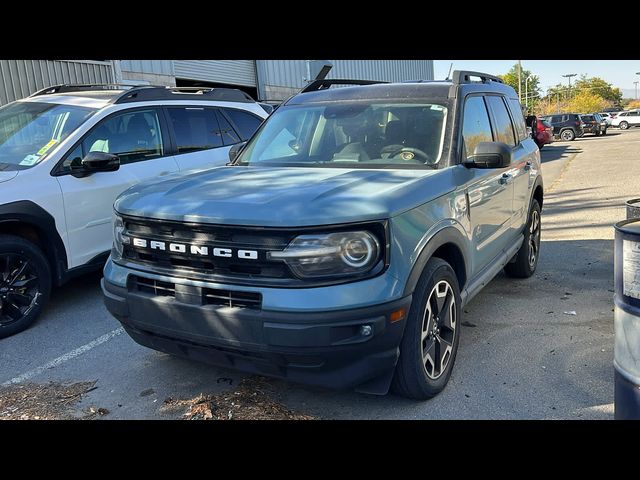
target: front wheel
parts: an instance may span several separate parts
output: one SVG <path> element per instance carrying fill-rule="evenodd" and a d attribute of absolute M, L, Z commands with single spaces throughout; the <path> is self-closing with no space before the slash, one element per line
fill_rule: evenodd
<path fill-rule="evenodd" d="M 566 129 L 561 132 L 560 136 L 562 140 L 567 141 L 573 141 L 575 138 L 575 133 L 570 129 Z"/>
<path fill-rule="evenodd" d="M 601 131 L 599 129 L 595 131 L 595 135 L 596 137 L 601 135 Z"/>
<path fill-rule="evenodd" d="M 49 296 L 51 287 L 51 276 L 48 262 L 41 250 L 36 245 L 19 237 L 11 235 L 0 235 L 0 338 L 4 338 L 24 330 L 33 323 L 40 313 Z"/>
<path fill-rule="evenodd" d="M 460 292 L 456 275 L 448 263 L 438 258 L 431 258 L 427 264 L 417 284 L 400 348 L 400 354 L 391 389 L 397 394 L 412 399 L 423 400 L 433 397 L 444 389 L 450 377 L 458 347 L 460 331 L 459 321 L 461 308 Z"/>
<path fill-rule="evenodd" d="M 538 201 L 534 199 L 531 206 L 527 225 L 524 232 L 524 240 L 522 245 L 518 251 L 513 262 L 507 264 L 504 268 L 506 274 L 511 277 L 518 278 L 527 278 L 533 275 L 535 272 L 539 258 L 541 237 L 541 209 Z"/>
<path fill-rule="evenodd" d="M 626 122 L 620 122 L 619 127 L 621 130 L 625 130 L 629 128 L 629 124 Z"/>

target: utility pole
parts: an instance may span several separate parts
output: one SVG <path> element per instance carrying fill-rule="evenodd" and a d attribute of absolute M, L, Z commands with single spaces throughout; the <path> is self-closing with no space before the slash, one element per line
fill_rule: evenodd
<path fill-rule="evenodd" d="M 567 75 L 562 75 L 562 77 L 567 78 L 568 78 L 569 88 L 569 100 L 571 97 L 571 78 L 575 76 L 577 76 L 577 74 L 565 74 Z"/>
<path fill-rule="evenodd" d="M 635 99 L 638 100 L 638 85 L 639 81 L 635 81 L 634 83 L 635 87 Z"/>
<path fill-rule="evenodd" d="M 518 60 L 518 92 L 519 100 L 521 103 L 521 79 L 522 71 L 521 60 Z"/>
<path fill-rule="evenodd" d="M 532 75 L 529 75 L 525 80 L 525 106 L 528 110 L 528 98 L 529 100 L 528 91 L 528 83 L 529 81 L 532 77 Z"/>

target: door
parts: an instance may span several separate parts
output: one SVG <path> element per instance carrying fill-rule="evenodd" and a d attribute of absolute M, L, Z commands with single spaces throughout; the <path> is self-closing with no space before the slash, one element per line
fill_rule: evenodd
<path fill-rule="evenodd" d="M 226 165 L 229 161 L 228 153 L 232 145 L 241 141 L 240 137 L 226 119 L 219 112 L 217 108 L 203 107 L 188 107 L 170 107 L 166 109 L 168 118 L 174 135 L 176 147 L 176 161 L 181 171 L 200 170 Z"/>
<path fill-rule="evenodd" d="M 528 209 L 531 189 L 535 178 L 533 174 L 538 165 L 539 149 L 527 134 L 521 104 L 516 98 L 509 99 L 502 97 L 502 104 L 496 100 L 491 99 L 497 99 L 501 97 L 490 97 L 491 106 L 495 116 L 497 110 L 510 116 L 515 136 L 515 145 L 513 149 L 512 170 L 514 188 L 513 207 L 514 215 L 511 227 L 516 238 L 528 220 Z M 509 114 L 504 111 L 508 105 Z"/>
<path fill-rule="evenodd" d="M 509 240 L 509 227 L 513 213 L 513 182 L 508 180 L 511 167 L 492 169 L 472 168 L 466 169 L 470 178 L 466 183 L 466 192 L 468 196 L 471 233 L 474 250 L 473 267 L 474 275 L 486 266 L 507 247 Z M 471 157 L 477 144 L 481 142 L 503 141 L 504 132 L 494 127 L 493 131 L 484 97 L 479 95 L 466 97 L 463 115 L 463 137 L 465 156 Z"/>
<path fill-rule="evenodd" d="M 627 116 L 626 121 L 631 125 L 637 126 L 640 125 L 640 111 L 630 111 Z"/>
<path fill-rule="evenodd" d="M 60 169 L 61 175 L 56 177 L 62 190 L 70 251 L 69 268 L 85 264 L 97 256 L 110 250 L 112 243 L 112 226 L 113 204 L 117 196 L 127 188 L 143 180 L 157 178 L 178 171 L 178 167 L 173 157 L 164 153 L 168 151 L 166 129 L 162 124 L 159 110 L 152 108 L 138 108 L 115 114 L 99 122 L 67 155 L 63 161 Z M 70 174 L 73 169 L 79 167 L 82 158 L 91 151 L 100 151 L 119 155 L 121 164 L 120 170 L 112 172 L 98 172 L 80 179 Z"/>

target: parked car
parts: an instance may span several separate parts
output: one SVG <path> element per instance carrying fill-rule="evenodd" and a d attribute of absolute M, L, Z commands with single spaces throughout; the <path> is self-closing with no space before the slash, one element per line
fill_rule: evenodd
<path fill-rule="evenodd" d="M 539 150 L 526 128 L 517 93 L 498 78 L 483 73 L 455 71 L 450 81 L 359 85 L 333 89 L 331 85 L 363 81 L 315 80 L 274 112 L 244 147 L 231 149 L 232 165 L 193 175 L 142 184 L 126 191 L 115 201 L 114 247 L 102 283 L 106 306 L 135 341 L 150 348 L 251 372 L 312 384 L 384 394 L 392 384 L 397 394 L 422 400 L 441 392 L 449 379 L 459 345 L 463 306 L 503 269 L 511 277 L 524 278 L 534 274 L 540 254 L 540 214 L 544 198 Z"/>
<path fill-rule="evenodd" d="M 0 109 L 0 339 L 26 328 L 35 320 L 46 304 L 52 285 L 60 285 L 73 276 L 103 266 L 111 247 L 112 205 L 118 194 L 141 180 L 166 177 L 174 173 L 226 164 L 231 146 L 248 139 L 268 114 L 247 95 L 234 89 L 212 89 L 194 91 L 163 87 L 67 86 L 50 87 Z"/>
<path fill-rule="evenodd" d="M 590 115 L 593 115 L 595 119 L 599 124 L 600 128 L 600 133 L 601 135 L 605 135 L 607 134 L 607 130 L 609 126 L 605 117 L 598 113 L 594 113 Z"/>
<path fill-rule="evenodd" d="M 628 111 L 619 112 L 616 116 L 612 121 L 612 126 L 618 127 L 622 130 L 626 130 L 630 127 L 640 125 L 640 110 L 630 110 Z"/>
<path fill-rule="evenodd" d="M 558 115 L 543 116 L 541 118 L 552 125 L 554 136 L 566 141 L 573 141 L 575 138 L 584 136 L 584 132 L 579 114 L 556 114 Z"/>
<path fill-rule="evenodd" d="M 587 115 L 583 114 L 579 116 L 581 121 L 584 134 L 592 134 L 595 136 L 601 136 L 601 122 L 596 116 L 592 114 Z"/>
<path fill-rule="evenodd" d="M 539 148 L 542 149 L 544 145 L 552 143 L 554 139 L 553 132 L 553 128 L 551 124 L 541 118 L 537 118 L 537 122 L 535 135 L 534 139 Z"/>
<path fill-rule="evenodd" d="M 599 115 L 603 118 L 606 123 L 607 127 L 611 126 L 612 119 L 616 116 L 616 113 L 608 112 L 600 112 Z"/>

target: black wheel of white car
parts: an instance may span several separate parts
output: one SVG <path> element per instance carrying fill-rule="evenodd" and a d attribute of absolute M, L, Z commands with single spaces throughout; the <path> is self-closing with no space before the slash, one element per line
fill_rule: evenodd
<path fill-rule="evenodd" d="M 625 121 L 621 122 L 620 121 L 619 127 L 621 130 L 625 130 L 629 128 L 629 124 Z"/>
<path fill-rule="evenodd" d="M 506 265 L 504 269 L 506 274 L 511 277 L 520 278 L 528 278 L 534 274 L 539 260 L 541 237 L 541 210 L 538 201 L 534 199 L 530 209 L 528 222 L 524 232 L 524 240 L 513 262 Z"/>
<path fill-rule="evenodd" d="M 427 264 L 417 285 L 401 346 L 400 354 L 392 387 L 394 392 L 405 397 L 421 400 L 431 398 L 444 389 L 450 377 L 458 348 L 460 331 L 459 325 L 460 309 L 460 297 L 458 283 L 455 273 L 448 263 L 438 258 L 432 258 Z"/>
<path fill-rule="evenodd" d="M 51 285 L 51 277 L 48 263 L 42 251 L 35 245 L 19 237 L 8 235 L 0 235 L 0 338 L 8 337 L 25 329 L 33 323 L 40 313 L 49 296 Z"/>
<path fill-rule="evenodd" d="M 562 140 L 567 141 L 573 141 L 575 138 L 575 133 L 570 129 L 566 129 L 561 132 L 560 136 Z"/>

